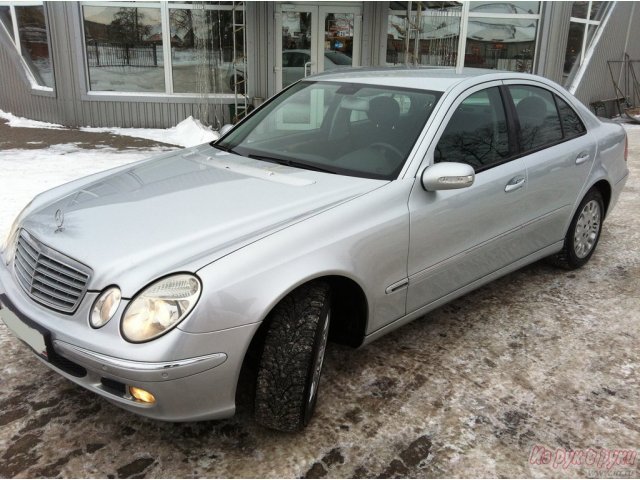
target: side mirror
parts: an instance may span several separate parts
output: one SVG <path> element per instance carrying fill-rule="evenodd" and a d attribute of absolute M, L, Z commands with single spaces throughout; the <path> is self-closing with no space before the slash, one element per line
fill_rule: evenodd
<path fill-rule="evenodd" d="M 465 188 L 471 186 L 475 179 L 475 171 L 470 165 L 462 163 L 446 162 L 442 162 L 430 166 L 423 170 L 421 177 L 421 183 L 423 188 L 427 191 L 447 190 Z"/>
<path fill-rule="evenodd" d="M 232 124 L 226 124 L 222 126 L 219 131 L 220 137 L 224 136 L 227 133 L 235 126 Z"/>

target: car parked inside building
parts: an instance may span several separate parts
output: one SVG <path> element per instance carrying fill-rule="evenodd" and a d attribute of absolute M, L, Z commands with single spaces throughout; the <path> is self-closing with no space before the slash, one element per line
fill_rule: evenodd
<path fill-rule="evenodd" d="M 233 415 L 239 374 L 252 354 L 258 359 L 255 378 L 255 419 L 265 426 L 287 431 L 299 430 L 309 422 L 316 403 L 326 345 L 330 338 L 357 348 L 459 296 L 534 261 L 549 257 L 565 268 L 581 268 L 594 253 L 606 215 L 613 209 L 628 175 L 626 136 L 620 125 L 600 121 L 560 86 L 533 75 L 469 69 L 342 70 L 304 79 L 274 97 L 214 142 L 82 178 L 38 195 L 17 218 L 2 249 L 0 269 L 0 318 L 49 368 L 129 411 L 166 421 L 193 421 Z"/>

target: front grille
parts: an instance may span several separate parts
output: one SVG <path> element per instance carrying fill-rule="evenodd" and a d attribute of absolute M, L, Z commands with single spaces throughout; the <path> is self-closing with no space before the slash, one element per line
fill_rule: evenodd
<path fill-rule="evenodd" d="M 24 230 L 21 230 L 18 240 L 14 264 L 15 275 L 18 282 L 29 296 L 38 302 L 52 309 L 65 313 L 73 313 L 76 309 L 84 296 L 91 272 L 89 268 L 41 243 Z"/>

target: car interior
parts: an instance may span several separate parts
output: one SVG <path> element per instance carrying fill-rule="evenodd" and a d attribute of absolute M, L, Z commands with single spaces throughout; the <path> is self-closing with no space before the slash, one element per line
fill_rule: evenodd
<path fill-rule="evenodd" d="M 287 104 L 288 112 L 281 114 L 282 124 L 269 129 L 270 136 L 262 135 L 251 143 L 251 148 L 259 148 L 270 153 L 316 163 L 320 166 L 343 173 L 374 178 L 390 178 L 397 174 L 402 167 L 436 103 L 437 96 L 430 92 L 406 91 L 392 92 L 371 88 L 362 88 L 352 93 L 347 90 L 325 93 L 321 112 L 314 112 L 320 119 L 313 125 L 313 102 L 300 100 L 298 109 L 294 109 L 292 101 Z"/>

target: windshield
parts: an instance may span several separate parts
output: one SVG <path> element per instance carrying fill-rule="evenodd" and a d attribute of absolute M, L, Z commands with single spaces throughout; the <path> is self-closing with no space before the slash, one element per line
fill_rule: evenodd
<path fill-rule="evenodd" d="M 396 178 L 441 94 L 436 92 L 381 86 L 318 81 L 297 83 L 274 99 L 214 145 L 243 156 L 282 163 L 298 167 L 369 178 L 388 179 Z"/>

